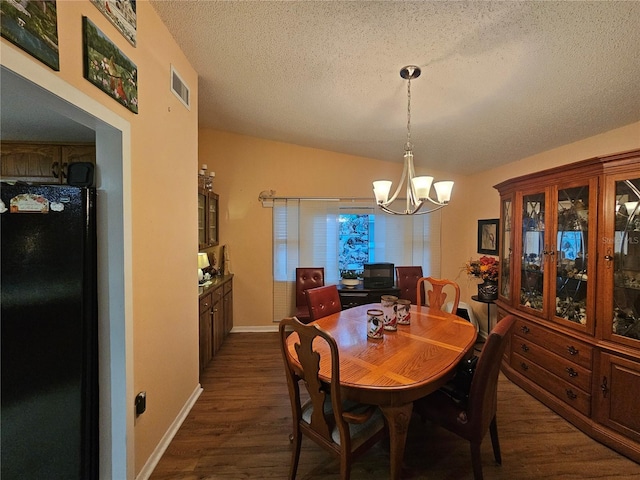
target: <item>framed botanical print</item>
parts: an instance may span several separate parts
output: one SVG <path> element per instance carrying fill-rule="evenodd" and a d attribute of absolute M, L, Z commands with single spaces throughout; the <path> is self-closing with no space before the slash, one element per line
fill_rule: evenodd
<path fill-rule="evenodd" d="M 137 23 L 136 0 L 90 0 L 111 22 L 132 45 L 136 47 Z"/>

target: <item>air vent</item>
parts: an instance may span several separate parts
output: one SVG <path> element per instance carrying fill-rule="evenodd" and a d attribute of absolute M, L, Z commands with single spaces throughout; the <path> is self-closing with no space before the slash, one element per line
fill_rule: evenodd
<path fill-rule="evenodd" d="M 176 96 L 185 106 L 186 108 L 190 110 L 190 90 L 179 74 L 171 64 L 171 90 Z"/>

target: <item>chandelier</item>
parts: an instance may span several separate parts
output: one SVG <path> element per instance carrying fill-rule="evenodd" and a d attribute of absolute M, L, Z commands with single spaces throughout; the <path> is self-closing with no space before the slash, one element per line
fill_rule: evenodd
<path fill-rule="evenodd" d="M 420 76 L 421 72 L 419 67 L 411 65 L 402 68 L 399 75 L 407 81 L 407 95 L 408 99 L 407 118 L 407 141 L 405 147 L 403 172 L 399 183 L 393 195 L 389 198 L 392 182 L 388 180 L 373 181 L 373 189 L 377 204 L 384 212 L 395 215 L 413 215 L 430 213 L 445 207 L 449 203 L 454 181 L 439 181 L 433 184 L 437 199 L 432 198 L 430 193 L 433 180 L 433 176 L 415 176 L 413 157 L 413 146 L 411 142 L 411 80 Z M 394 211 L 390 207 L 400 192 L 406 180 L 406 207 L 404 212 Z"/>

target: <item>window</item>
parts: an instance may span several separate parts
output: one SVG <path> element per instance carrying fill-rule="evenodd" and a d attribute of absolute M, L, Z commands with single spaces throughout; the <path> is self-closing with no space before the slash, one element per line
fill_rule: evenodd
<path fill-rule="evenodd" d="M 338 262 L 339 270 L 351 270 L 361 272 L 365 263 L 375 263 L 374 244 L 370 239 L 374 237 L 374 223 L 375 215 L 369 214 L 339 214 L 338 218 L 339 228 L 339 246 Z"/>
<path fill-rule="evenodd" d="M 295 267 L 325 267 L 325 284 L 338 284 L 340 269 L 361 269 L 353 266 L 371 262 L 390 262 L 397 266 L 410 265 L 421 265 L 425 275 L 440 276 L 440 234 L 441 212 L 435 212 L 427 215 L 411 216 L 395 216 L 382 213 L 372 201 L 359 201 L 332 199 L 315 200 L 289 198 L 273 200 L 273 234 L 274 322 L 291 315 L 295 308 Z"/>

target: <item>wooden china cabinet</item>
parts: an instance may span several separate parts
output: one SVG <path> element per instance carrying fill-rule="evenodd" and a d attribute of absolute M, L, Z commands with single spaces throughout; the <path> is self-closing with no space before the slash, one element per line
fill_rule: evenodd
<path fill-rule="evenodd" d="M 497 317 L 513 314 L 518 318 L 503 363 L 505 375 L 586 433 L 640 463 L 640 149 L 630 152 L 591 159 L 508 180 L 496 185 L 501 197 L 500 279 Z"/>

